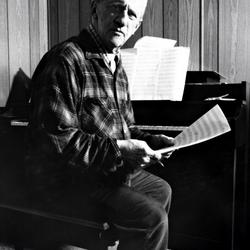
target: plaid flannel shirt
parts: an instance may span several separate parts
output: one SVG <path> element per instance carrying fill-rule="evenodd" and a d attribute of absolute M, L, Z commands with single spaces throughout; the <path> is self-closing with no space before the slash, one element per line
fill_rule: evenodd
<path fill-rule="evenodd" d="M 43 58 L 39 64 L 33 76 L 33 86 L 31 102 L 32 106 L 30 125 L 31 144 L 29 157 L 28 172 L 39 179 L 33 178 L 37 185 L 40 180 L 41 185 L 45 185 L 46 180 L 53 184 L 57 185 L 58 179 L 63 183 L 67 178 L 67 174 L 70 170 L 69 165 L 82 171 L 93 169 L 101 171 L 105 171 L 117 166 L 122 167 L 123 163 L 119 149 L 116 143 L 116 139 L 131 139 L 131 131 L 135 138 L 140 136 L 140 132 L 129 128 L 135 122 L 128 89 L 128 81 L 119 57 L 116 70 L 114 75 L 108 66 L 104 51 L 93 28 L 89 26 L 88 30 L 83 30 L 80 35 L 58 45 L 51 49 Z"/>

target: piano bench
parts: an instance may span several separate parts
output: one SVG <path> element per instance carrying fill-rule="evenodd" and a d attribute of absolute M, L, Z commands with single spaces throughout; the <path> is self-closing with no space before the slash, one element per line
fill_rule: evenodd
<path fill-rule="evenodd" d="M 57 214 L 50 212 L 13 205 L 11 205 L 0 203 L 0 219 L 1 223 L 0 228 L 0 242 L 14 245 L 16 249 L 20 250 L 26 248 L 45 250 L 65 249 L 65 246 L 75 246 L 90 250 L 107 250 L 109 246 L 115 246 L 117 238 L 112 227 L 107 223 L 103 221 L 92 220 L 88 220 L 71 216 L 67 216 L 63 214 Z M 70 247 L 66 247 L 68 250 Z"/>

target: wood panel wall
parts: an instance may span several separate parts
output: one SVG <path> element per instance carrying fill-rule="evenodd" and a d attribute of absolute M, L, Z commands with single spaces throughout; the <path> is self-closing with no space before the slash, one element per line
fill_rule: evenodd
<path fill-rule="evenodd" d="M 245 79 L 250 82 L 250 14 L 250 0 L 219 0 L 219 13 L 220 11 L 219 20 L 219 41 L 218 45 L 219 57 L 219 69 L 227 76 L 231 79 Z"/>
<path fill-rule="evenodd" d="M 149 0 L 148 6 L 142 26 L 127 43 L 125 47 L 132 47 L 137 39 L 144 35 L 150 35 L 176 39 L 179 46 L 191 46 L 191 52 L 189 70 L 216 70 L 226 77 L 228 82 L 239 82 L 243 80 L 250 81 L 250 48 L 249 44 L 250 36 L 250 0 Z M 88 26 L 90 10 L 88 0 L 0 0 L 0 54 L 0 106 L 4 106 L 6 101 L 14 74 L 20 66 L 28 76 L 32 74 L 37 63 L 48 47 L 79 33 L 82 28 Z M 49 10 L 47 14 L 47 1 Z M 49 23 L 47 27 L 47 17 Z M 47 34 L 49 30 L 49 39 Z"/>
<path fill-rule="evenodd" d="M 131 47 L 140 36 L 147 35 L 176 39 L 179 46 L 191 46 L 191 52 L 189 70 L 212 70 L 219 71 L 222 75 L 226 76 L 228 82 L 239 82 L 243 80 L 250 81 L 250 72 L 249 68 L 250 62 L 250 47 L 248 44 L 250 40 L 250 18 L 248 14 L 250 11 L 250 0 L 149 0 L 148 6 L 142 27 L 136 33 L 127 43 L 125 47 Z M 51 36 L 50 43 L 52 45 L 70 36 L 78 33 L 80 29 L 87 25 L 89 18 L 89 0 L 49 0 L 50 4 L 50 14 L 51 20 L 50 25 L 51 29 L 50 32 Z"/>
<path fill-rule="evenodd" d="M 13 77 L 20 67 L 29 77 L 33 72 L 35 67 L 43 54 L 47 51 L 48 43 L 47 0 L 0 0 L 0 68 L 0 106 L 5 106 L 11 85 Z"/>

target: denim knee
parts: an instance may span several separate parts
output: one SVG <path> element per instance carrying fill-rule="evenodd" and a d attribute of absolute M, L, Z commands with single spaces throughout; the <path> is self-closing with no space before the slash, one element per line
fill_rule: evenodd
<path fill-rule="evenodd" d="M 162 181 L 161 190 L 160 188 L 159 193 L 161 193 L 161 203 L 166 210 L 168 214 L 170 208 L 172 195 L 172 190 L 170 185 L 165 181 L 163 183 Z"/>
<path fill-rule="evenodd" d="M 157 206 L 153 205 L 151 208 L 150 214 L 147 219 L 147 226 L 149 231 L 153 230 L 158 227 L 160 226 L 158 225 L 164 225 L 168 223 L 168 216 L 166 210 L 159 206 Z"/>

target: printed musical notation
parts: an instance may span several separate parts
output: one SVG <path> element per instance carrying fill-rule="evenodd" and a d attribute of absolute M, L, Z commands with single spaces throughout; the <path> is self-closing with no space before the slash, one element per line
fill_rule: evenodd
<path fill-rule="evenodd" d="M 188 127 L 186 128 L 179 134 L 174 138 L 174 146 L 169 147 L 157 150 L 162 154 L 181 148 L 189 146 L 203 142 L 211 139 L 221 135 L 230 131 L 230 126 L 224 114 L 219 105 L 215 105 L 215 106 Z"/>

